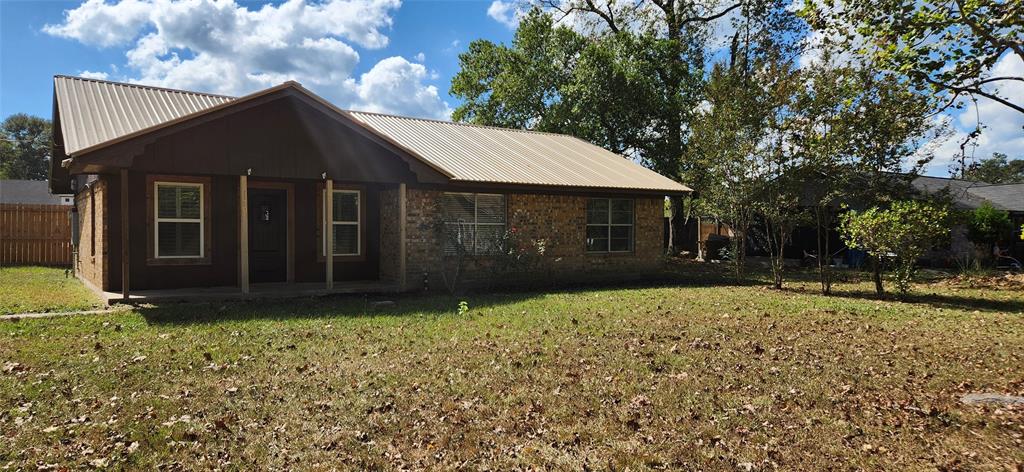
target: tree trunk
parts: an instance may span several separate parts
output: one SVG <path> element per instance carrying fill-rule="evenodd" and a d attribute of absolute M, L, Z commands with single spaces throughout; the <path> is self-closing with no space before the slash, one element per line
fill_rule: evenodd
<path fill-rule="evenodd" d="M 872 275 L 874 283 L 877 296 L 882 297 L 884 294 L 884 289 L 882 279 L 882 263 L 879 257 L 875 256 L 872 259 Z"/>

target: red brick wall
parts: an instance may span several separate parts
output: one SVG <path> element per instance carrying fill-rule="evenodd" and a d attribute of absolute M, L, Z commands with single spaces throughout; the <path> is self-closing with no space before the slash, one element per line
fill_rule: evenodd
<path fill-rule="evenodd" d="M 663 197 L 634 196 L 634 219 L 635 240 L 633 252 L 611 254 L 587 253 L 585 248 L 586 196 L 509 193 L 506 197 L 508 227 L 515 227 L 520 243 L 544 239 L 546 251 L 529 273 L 515 275 L 527 278 L 536 283 L 549 279 L 555 283 L 569 283 L 596 278 L 633 278 L 653 272 L 661 266 L 663 251 Z M 408 192 L 407 215 L 407 266 L 408 288 L 412 290 L 422 290 L 425 271 L 432 290 L 445 290 L 445 285 L 440 273 L 443 267 L 453 268 L 454 264 L 448 258 L 448 264 L 443 264 L 440 242 L 435 229 L 440 218 L 437 206 L 443 191 L 410 188 Z M 496 274 L 488 257 L 479 257 L 466 263 L 464 280 L 470 285 L 483 283 L 500 282 L 509 278 L 507 274 Z M 503 280 L 492 280 L 496 275 Z"/>

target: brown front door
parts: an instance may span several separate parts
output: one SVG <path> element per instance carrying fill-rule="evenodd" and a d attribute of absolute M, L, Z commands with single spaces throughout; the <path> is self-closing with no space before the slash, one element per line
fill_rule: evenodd
<path fill-rule="evenodd" d="M 287 272 L 287 195 L 286 190 L 249 188 L 249 247 L 250 279 L 253 283 L 266 282 L 282 282 L 286 280 Z"/>

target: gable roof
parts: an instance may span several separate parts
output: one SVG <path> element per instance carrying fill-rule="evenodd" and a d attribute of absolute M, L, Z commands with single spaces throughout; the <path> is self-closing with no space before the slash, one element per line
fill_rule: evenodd
<path fill-rule="evenodd" d="M 197 113 L 234 100 L 232 97 L 115 82 L 58 75 L 54 77 L 54 88 L 57 108 L 60 114 L 60 122 L 65 154 L 72 156 L 94 147 L 173 120 Z"/>
<path fill-rule="evenodd" d="M 70 204 L 70 202 L 65 202 L 61 194 L 51 194 L 45 181 L 21 180 L 0 180 L 0 203 L 7 204 L 42 204 L 51 205 Z M 65 194 L 63 197 L 70 196 Z"/>
<path fill-rule="evenodd" d="M 281 90 L 292 89 L 308 96 L 347 120 L 394 145 L 399 149 L 455 181 L 473 183 L 510 184 L 628 190 L 659 191 L 670 193 L 689 192 L 689 188 L 619 155 L 571 136 L 342 110 L 294 82 L 288 82 L 239 98 L 57 75 L 54 79 L 56 108 L 59 113 L 65 154 L 74 157 L 165 128 Z"/>

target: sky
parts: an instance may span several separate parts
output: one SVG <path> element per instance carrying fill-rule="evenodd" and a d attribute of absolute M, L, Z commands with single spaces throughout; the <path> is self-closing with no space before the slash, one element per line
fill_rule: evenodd
<path fill-rule="evenodd" d="M 521 10 L 517 3 L 495 0 L 465 1 L 389 0 L 292 0 L 272 2 L 225 0 L 142 0 L 22 1 L 0 0 L 0 118 L 21 112 L 47 117 L 52 115 L 52 76 L 58 74 L 81 76 L 232 95 L 243 95 L 293 79 L 343 108 L 447 119 L 460 100 L 448 94 L 451 79 L 458 69 L 458 56 L 475 38 L 507 43 L 512 37 Z M 940 116 L 954 127 L 955 135 L 937 147 L 937 158 L 927 170 L 930 175 L 946 175 L 961 136 L 974 128 L 977 115 L 987 125 L 973 154 L 984 158 L 996 151 L 1024 159 L 1024 115 L 984 100 L 974 107 Z M 1008 55 L 996 66 L 998 75 L 1024 76 L 1024 63 Z M 1024 84 L 1013 84 L 1002 93 L 1016 103 L 1024 103 Z"/>

